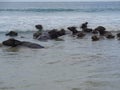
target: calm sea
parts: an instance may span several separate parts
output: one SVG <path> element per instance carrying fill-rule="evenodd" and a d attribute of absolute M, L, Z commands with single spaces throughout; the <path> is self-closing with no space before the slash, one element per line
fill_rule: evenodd
<path fill-rule="evenodd" d="M 39 24 L 43 25 L 45 30 L 56 28 L 65 28 L 68 26 L 74 25 L 78 27 L 84 22 L 87 21 L 89 22 L 89 27 L 94 28 L 99 25 L 105 26 L 108 30 L 115 31 L 119 31 L 120 25 L 120 2 L 90 2 L 86 3 L 74 2 L 68 3 L 0 3 L 0 42 L 1 42 L 9 38 L 8 36 L 4 36 L 6 32 L 12 30 L 21 31 L 23 32 L 19 32 L 19 36 L 14 38 L 20 40 L 29 41 L 37 43 L 46 47 L 38 50 L 36 49 L 23 48 L 15 47 L 14 48 L 8 47 L 0 47 L 0 90 L 120 90 L 120 41 L 115 38 L 110 40 L 106 39 L 101 39 L 100 41 L 94 42 L 91 41 L 91 35 L 87 34 L 83 39 L 78 39 L 70 35 L 66 35 L 59 38 L 64 39 L 61 41 L 49 40 L 45 42 L 36 40 L 33 39 L 32 35 L 36 30 L 34 25 Z M 21 38 L 22 35 L 25 38 Z"/>

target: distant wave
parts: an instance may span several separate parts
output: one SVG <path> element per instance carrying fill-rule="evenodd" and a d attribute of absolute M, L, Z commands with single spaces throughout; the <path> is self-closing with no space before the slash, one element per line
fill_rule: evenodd
<path fill-rule="evenodd" d="M 25 12 L 63 12 L 66 11 L 64 12 L 69 11 L 76 11 L 73 9 L 0 9 L 0 11 L 12 11 Z"/>
<path fill-rule="evenodd" d="M 66 9 L 62 8 L 54 9 L 38 9 L 40 8 L 36 9 L 32 8 L 34 9 L 29 8 L 31 9 L 0 9 L 0 13 L 2 11 L 17 12 L 97 12 L 110 11 L 108 12 L 113 11 L 111 12 L 116 11 L 120 11 L 120 8 L 92 8 L 78 9 Z"/>

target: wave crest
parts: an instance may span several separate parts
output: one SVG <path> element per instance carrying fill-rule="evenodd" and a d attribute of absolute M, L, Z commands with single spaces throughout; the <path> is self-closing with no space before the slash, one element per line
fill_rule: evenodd
<path fill-rule="evenodd" d="M 17 12 L 96 12 L 109 11 L 113 11 L 111 12 L 116 11 L 120 11 L 120 8 L 89 8 L 85 9 L 87 8 L 83 9 L 66 9 L 62 8 L 56 9 L 41 9 L 37 8 L 37 9 L 32 8 L 34 9 L 31 8 L 29 9 L 0 9 L 0 11 L 4 11 Z"/>

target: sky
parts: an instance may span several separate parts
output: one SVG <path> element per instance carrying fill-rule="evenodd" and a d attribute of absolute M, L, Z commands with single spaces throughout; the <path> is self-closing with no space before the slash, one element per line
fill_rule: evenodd
<path fill-rule="evenodd" d="M 120 1 L 120 0 L 0 0 L 0 2 L 64 2 L 62 1 L 66 2 L 77 1 L 82 2 L 89 1 L 87 2 L 96 1 Z"/>

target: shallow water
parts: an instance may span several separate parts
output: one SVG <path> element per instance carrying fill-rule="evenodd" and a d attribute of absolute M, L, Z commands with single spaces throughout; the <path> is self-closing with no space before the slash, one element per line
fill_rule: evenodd
<path fill-rule="evenodd" d="M 120 2 L 79 2 L 70 2 L 52 3 L 48 2 L 44 3 L 29 3 L 31 2 L 25 3 L 24 2 L 18 3 L 13 3 L 7 2 L 9 3 L 0 3 L 0 32 L 4 32 L 12 30 L 19 31 L 33 31 L 35 30 L 34 25 L 38 24 L 42 24 L 45 30 L 49 30 L 55 28 L 59 29 L 68 27 L 69 26 L 74 26 L 80 27 L 80 25 L 84 22 L 88 21 L 89 23 L 89 27 L 94 29 L 95 28 L 100 25 L 104 26 L 110 31 L 118 31 L 120 26 Z"/>
<path fill-rule="evenodd" d="M 82 39 L 76 39 L 76 38 L 69 35 L 68 35 L 61 37 L 65 41 L 58 41 L 50 40 L 47 42 L 43 42 L 35 40 L 34 41 L 31 37 L 32 33 L 27 34 L 23 33 L 23 37 L 24 35 L 26 37 L 21 39 L 22 38 L 17 37 L 17 39 L 22 40 L 26 40 L 38 43 L 46 47 L 45 49 L 39 49 L 19 48 L 1 47 L 0 50 L 0 90 L 34 90 L 32 89 L 39 90 L 91 90 L 119 90 L 120 88 L 119 84 L 120 82 L 120 54 L 119 56 L 120 50 L 119 51 L 120 46 L 120 41 L 116 39 L 111 40 L 103 39 L 99 41 L 93 42 L 91 41 L 90 36 L 91 35 L 88 35 Z M 4 37 L 6 38 L 3 39 L 7 39 L 8 37 L 5 37 L 3 32 L 3 34 L 1 34 L 1 38 Z"/>
<path fill-rule="evenodd" d="M 78 27 L 84 22 L 87 21 L 89 22 L 89 27 L 94 28 L 97 26 L 102 25 L 106 27 L 108 31 L 119 31 L 120 23 L 120 2 L 106 2 L 76 3 L 68 3 L 0 3 L 0 42 L 10 38 L 5 36 L 5 32 L 12 30 L 19 31 L 19 35 L 16 39 L 25 41 L 29 41 L 37 43 L 46 47 L 43 49 L 32 49 L 20 47 L 11 48 L 9 47 L 0 47 L 0 90 L 119 90 L 120 88 L 120 64 L 119 66 L 120 60 L 120 41 L 116 39 L 110 39 L 112 40 L 104 39 L 99 40 L 101 41 L 92 42 L 89 34 L 82 39 L 77 39 L 71 35 L 67 35 L 62 37 L 63 41 L 59 41 L 49 40 L 45 42 L 39 41 L 33 39 L 32 35 L 36 30 L 34 25 L 38 24 L 42 24 L 44 26 L 44 30 L 47 30 L 55 28 L 59 29 L 74 25 Z"/>

